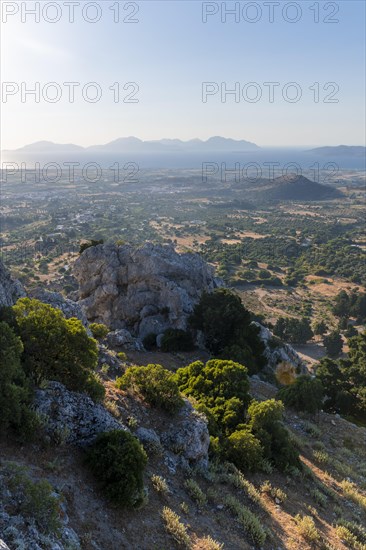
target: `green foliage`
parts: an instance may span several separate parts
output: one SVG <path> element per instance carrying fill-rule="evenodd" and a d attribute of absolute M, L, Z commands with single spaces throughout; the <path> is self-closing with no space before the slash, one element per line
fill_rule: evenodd
<path fill-rule="evenodd" d="M 163 337 L 161 341 L 161 350 L 165 352 L 186 351 L 191 351 L 194 347 L 194 343 L 192 337 L 190 333 L 186 331 L 178 329 L 167 329 L 164 333 Z"/>
<path fill-rule="evenodd" d="M 193 363 L 177 370 L 175 378 L 180 389 L 185 395 L 193 397 L 209 411 L 209 415 L 212 417 L 211 427 L 213 427 L 215 422 L 223 430 L 228 429 L 229 431 L 235 427 L 244 417 L 246 408 L 249 402 L 249 383 L 247 373 L 247 369 L 243 366 L 233 361 L 214 359 L 209 361 L 205 364 L 199 361 Z"/>
<path fill-rule="evenodd" d="M 327 354 L 331 357 L 337 357 L 341 352 L 343 348 L 343 341 L 341 335 L 336 331 L 332 331 L 330 334 L 324 337 L 323 342 L 326 349 Z"/>
<path fill-rule="evenodd" d="M 281 388 L 276 397 L 281 400 L 285 405 L 299 411 L 302 411 L 314 414 L 321 409 L 324 393 L 322 384 L 319 379 L 304 375 L 296 378 L 294 383 L 288 386 Z"/>
<path fill-rule="evenodd" d="M 5 431 L 9 428 L 19 428 L 24 420 L 24 416 L 26 411 L 26 406 L 29 400 L 29 392 L 24 373 L 21 366 L 21 355 L 23 350 L 23 346 L 21 340 L 5 322 L 0 322 L 0 430 Z"/>
<path fill-rule="evenodd" d="M 226 459 L 234 463 L 239 468 L 245 471 L 252 471 L 256 470 L 262 461 L 263 457 L 263 449 L 259 440 L 251 432 L 249 428 L 244 429 L 233 432 L 227 439 L 224 446 Z"/>
<path fill-rule="evenodd" d="M 308 340 L 312 338 L 313 334 L 310 324 L 308 319 L 304 317 L 301 319 L 280 317 L 277 321 L 274 327 L 273 331 L 275 335 L 279 337 L 283 340 L 287 342 L 295 343 L 300 344 L 305 344 Z"/>
<path fill-rule="evenodd" d="M 365 332 L 349 339 L 348 344 L 349 348 L 348 357 L 345 359 L 340 359 L 336 360 L 328 358 L 323 358 L 317 367 L 316 372 L 316 376 L 322 383 L 326 391 L 326 400 L 324 406 L 326 410 L 352 416 L 361 420 L 366 420 L 366 332 Z"/>
<path fill-rule="evenodd" d="M 95 476 L 100 482 L 107 497 L 121 506 L 132 507 L 136 507 L 142 503 L 144 499 L 143 474 L 147 459 L 146 453 L 137 439 L 128 432 L 121 430 L 115 430 L 110 432 L 100 434 L 87 452 L 86 458 L 86 462 Z"/>
<path fill-rule="evenodd" d="M 53 488 L 48 481 L 44 480 L 36 481 L 32 480 L 23 468 L 11 465 L 6 467 L 6 473 L 9 478 L 7 485 L 17 502 L 19 513 L 30 519 L 34 520 L 39 529 L 44 532 L 57 532 L 60 526 L 60 498 L 56 496 Z"/>
<path fill-rule="evenodd" d="M 227 289 L 217 289 L 211 293 L 204 293 L 201 297 L 200 301 L 195 307 L 189 321 L 191 328 L 203 331 L 206 346 L 214 355 L 233 360 L 231 353 L 234 345 L 237 358 L 237 348 L 241 348 L 245 354 L 246 360 L 246 365 L 251 372 L 256 372 L 265 364 L 262 354 L 264 347 L 258 335 L 259 329 L 251 323 L 252 319 L 250 313 L 243 305 L 239 297 Z"/>
<path fill-rule="evenodd" d="M 274 400 L 266 401 L 262 403 L 252 402 L 248 408 L 250 400 L 248 392 L 249 386 L 246 368 L 237 363 L 217 359 L 209 361 L 205 364 L 198 361 L 176 371 L 176 379 L 180 390 L 186 395 L 193 397 L 197 403 L 196 408 L 207 415 L 211 440 L 211 452 L 233 462 L 236 466 L 245 470 L 252 470 L 260 468 L 264 459 L 270 459 L 282 469 L 290 465 L 299 466 L 298 454 L 290 441 L 288 432 L 281 423 L 284 408 L 282 403 Z M 250 422 L 245 422 L 248 414 Z"/>
<path fill-rule="evenodd" d="M 289 433 L 283 425 L 282 421 L 284 410 L 283 402 L 271 399 L 266 401 L 260 402 L 253 401 L 248 408 L 249 425 L 253 434 L 262 444 L 264 451 L 264 457 L 274 462 L 280 469 L 284 469 L 293 466 L 301 469 L 301 465 L 297 451 L 291 440 Z"/>
<path fill-rule="evenodd" d="M 121 389 L 125 389 L 129 388 L 141 394 L 148 403 L 154 406 L 160 407 L 169 412 L 175 412 L 183 405 L 183 401 L 180 395 L 179 389 L 174 376 L 171 372 L 165 369 L 161 365 L 153 364 L 140 367 L 134 366 L 127 369 L 124 375 L 116 380 L 116 386 Z"/>
<path fill-rule="evenodd" d="M 149 351 L 155 348 L 156 348 L 156 336 L 158 336 L 154 333 L 148 333 L 143 339 L 143 345 L 145 348 L 145 349 Z"/>
<path fill-rule="evenodd" d="M 347 291 L 341 290 L 335 299 L 335 302 L 333 306 L 333 312 L 336 316 L 341 318 L 344 317 L 353 317 L 357 319 L 360 323 L 364 323 L 366 320 L 366 293 L 362 293 L 355 291 L 353 291 L 347 295 Z"/>
<path fill-rule="evenodd" d="M 103 324 L 99 323 L 91 323 L 89 326 L 90 329 L 94 338 L 98 340 L 102 340 L 106 337 L 109 332 L 109 330 L 107 326 Z"/>
<path fill-rule="evenodd" d="M 80 255 L 87 249 L 104 243 L 103 239 L 99 240 L 92 240 L 81 244 L 80 246 L 79 253 Z"/>
<path fill-rule="evenodd" d="M 60 311 L 37 300 L 22 297 L 13 307 L 16 317 L 19 335 L 23 343 L 22 365 L 26 373 L 37 385 L 46 380 L 55 380 L 62 383 L 71 390 L 78 391 L 84 391 L 96 398 L 103 394 L 104 390 L 93 374 L 97 364 L 98 353 L 96 341 L 89 337 L 81 321 L 75 318 L 65 319 Z"/>
<path fill-rule="evenodd" d="M 325 334 L 328 330 L 328 328 L 326 324 L 323 320 L 319 320 L 321 321 L 318 321 L 314 324 L 313 331 L 315 335 L 319 335 L 321 336 Z"/>

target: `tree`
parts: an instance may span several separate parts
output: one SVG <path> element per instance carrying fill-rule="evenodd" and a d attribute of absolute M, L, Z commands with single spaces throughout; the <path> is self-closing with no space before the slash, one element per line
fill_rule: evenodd
<path fill-rule="evenodd" d="M 226 289 L 217 289 L 211 293 L 204 293 L 201 297 L 200 301 L 195 307 L 189 321 L 192 328 L 203 332 L 206 346 L 214 355 L 228 359 L 237 359 L 231 356 L 232 345 L 245 351 L 246 357 L 246 365 L 251 372 L 255 372 L 265 364 L 263 356 L 264 346 L 259 337 L 259 328 L 252 323 L 251 314 L 242 304 L 239 296 Z"/>
<path fill-rule="evenodd" d="M 23 346 L 21 340 L 5 322 L 0 322 L 0 429 L 5 431 L 11 428 L 18 428 L 21 424 L 25 409 L 29 399 L 29 394 L 24 373 L 21 366 L 21 355 L 23 350 Z"/>
<path fill-rule="evenodd" d="M 332 331 L 330 334 L 324 337 L 323 342 L 326 349 L 327 354 L 331 357 L 337 357 L 341 352 L 343 348 L 343 341 L 341 335 L 336 331 Z"/>
<path fill-rule="evenodd" d="M 302 375 L 295 379 L 294 383 L 288 386 L 281 388 L 276 397 L 281 400 L 286 406 L 291 407 L 299 411 L 302 411 L 314 414 L 321 409 L 324 393 L 322 384 L 320 380 L 306 375 Z"/>
<path fill-rule="evenodd" d="M 18 333 L 23 343 L 22 365 L 27 375 L 38 385 L 45 380 L 55 380 L 61 382 L 70 390 L 88 392 L 92 397 L 99 398 L 104 396 L 104 387 L 96 380 L 94 372 L 97 364 L 98 354 L 96 341 L 89 337 L 81 321 L 75 318 L 65 319 L 61 311 L 34 299 L 22 298 L 13 307 L 18 327 Z"/>
<path fill-rule="evenodd" d="M 309 319 L 305 317 L 301 318 L 302 319 L 280 317 L 277 321 L 273 331 L 275 335 L 287 342 L 301 344 L 305 344 L 308 340 L 312 338 L 313 334 L 310 325 Z"/>
<path fill-rule="evenodd" d="M 315 335 L 318 335 L 323 336 L 328 330 L 328 328 L 326 324 L 323 320 L 321 320 L 314 323 L 313 331 Z"/>

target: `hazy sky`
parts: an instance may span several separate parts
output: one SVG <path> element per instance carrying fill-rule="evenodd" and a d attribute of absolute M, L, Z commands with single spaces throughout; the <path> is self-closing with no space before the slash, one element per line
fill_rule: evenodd
<path fill-rule="evenodd" d="M 216 135 L 252 141 L 262 146 L 365 144 L 364 106 L 365 84 L 365 3 L 361 1 L 224 2 L 228 10 L 238 7 L 237 16 L 221 12 L 221 2 L 203 2 L 196 0 L 178 0 L 127 2 L 103 0 L 98 2 L 78 1 L 39 2 L 40 22 L 23 10 L 34 8 L 37 2 L 6 2 L 2 0 L 1 54 L 2 58 L 2 149 L 13 149 L 38 140 L 49 140 L 61 143 L 72 142 L 83 146 L 110 141 L 119 137 L 132 135 L 145 139 L 175 138 L 188 139 L 198 137 L 204 139 Z M 21 98 L 21 93 L 36 87 L 38 81 L 40 89 L 39 103 L 32 94 Z M 64 82 L 77 82 L 74 103 L 69 101 L 71 86 Z M 135 103 L 122 102 L 138 88 Z M 114 102 L 117 86 L 109 90 L 118 81 L 121 101 Z M 205 89 L 211 92 L 203 102 L 202 89 L 206 81 Z M 103 95 L 98 102 L 91 102 L 98 91 Z M 236 89 L 236 94 L 225 95 L 225 89 Z M 136 19 L 136 23 L 123 22 L 123 18 Z M 59 101 L 51 102 L 56 94 L 62 94 Z M 74 8 L 74 23 L 68 22 Z M 119 22 L 114 22 L 116 16 L 119 4 Z M 124 90 L 125 83 L 137 83 Z"/>

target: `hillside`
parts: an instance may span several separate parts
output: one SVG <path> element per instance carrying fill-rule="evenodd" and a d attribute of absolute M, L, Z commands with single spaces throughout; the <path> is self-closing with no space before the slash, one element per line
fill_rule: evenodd
<path fill-rule="evenodd" d="M 261 188 L 258 192 L 258 197 L 264 200 L 273 201 L 314 201 L 331 200 L 342 197 L 342 193 L 333 187 L 312 181 L 303 176 L 288 176 L 290 177 L 281 176 L 266 184 L 262 184 Z"/>
<path fill-rule="evenodd" d="M 273 374 L 278 371 L 311 380 L 298 355 L 286 344 L 274 341 L 270 332 L 263 328 L 258 332 L 240 301 L 225 289 L 213 288 L 212 272 L 190 255 L 177 256 L 172 247 L 106 247 L 101 245 L 85 250 L 76 266 L 84 295 L 90 280 L 88 308 L 42 289 L 37 292 L 38 301 L 21 298 L 12 308 L 18 324 L 14 324 L 8 308 L 1 313 L 5 350 L 12 349 L 12 354 L 1 355 L 1 371 L 18 358 L 25 369 L 46 369 L 47 373 L 35 387 L 31 405 L 37 430 L 33 437 L 3 431 L 10 403 L 0 399 L 2 431 L 0 475 L 0 537 L 11 550 L 67 550 L 162 549 L 187 548 L 194 550 L 243 550 L 253 548 L 294 550 L 364 548 L 366 533 L 362 527 L 366 508 L 366 465 L 362 462 L 366 449 L 366 430 L 334 414 L 295 411 L 287 407 L 282 414 L 280 402 L 275 400 L 279 387 Z M 191 308 L 199 326 L 201 313 L 206 323 L 219 323 L 222 314 L 222 327 L 211 325 L 211 332 L 202 331 L 206 342 L 188 351 L 163 349 L 165 343 L 175 347 L 183 332 L 167 333 L 165 324 L 149 350 L 140 324 L 147 312 L 141 308 L 134 334 L 115 326 L 112 332 L 103 325 L 93 325 L 96 310 L 109 309 L 111 296 L 120 301 L 119 324 L 132 315 L 125 307 L 126 296 L 158 304 L 163 297 L 175 304 L 168 324 Z M 101 480 L 107 471 L 100 466 L 93 472 L 85 461 L 99 434 L 113 434 L 115 429 L 133 439 L 148 457 L 142 480 L 141 502 L 133 509 L 111 501 Z M 220 337 L 228 344 L 231 337 L 246 348 L 246 363 L 252 368 L 255 357 L 257 373 L 249 376 L 246 368 L 230 360 L 212 360 L 212 346 L 217 348 Z M 1 305 L 11 305 L 25 293 L 1 265 L 0 289 Z M 86 389 L 75 391 L 75 366 L 85 368 L 92 359 L 96 385 L 82 378 L 78 382 Z M 250 447 L 233 447 L 229 460 L 227 443 L 247 434 Z M 11 335 L 16 329 L 23 344 L 23 353 Z M 192 281 L 196 282 L 195 291 L 209 289 L 204 299 L 193 292 Z M 98 342 L 88 337 L 83 322 L 93 334 Z M 254 450 L 257 462 L 245 462 Z M 193 408 L 205 404 L 205 415 Z M 205 313 L 211 302 L 215 307 L 206 318 Z M 96 398 L 97 385 L 106 395 Z M 235 333 L 239 325 L 245 336 Z M 34 339 L 33 334 L 43 334 L 44 338 Z M 235 315 L 234 334 L 230 325 Z M 274 412 L 265 419 L 265 410 Z M 113 485 L 120 476 L 116 470 Z M 183 301 L 173 301 L 177 294 Z"/>

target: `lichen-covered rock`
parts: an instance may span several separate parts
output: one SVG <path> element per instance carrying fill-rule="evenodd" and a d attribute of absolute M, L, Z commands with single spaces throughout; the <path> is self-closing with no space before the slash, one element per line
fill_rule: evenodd
<path fill-rule="evenodd" d="M 96 437 L 99 433 L 109 431 L 116 429 L 124 429 L 123 425 L 117 420 L 101 405 L 94 402 L 88 396 L 67 390 L 61 383 L 51 381 L 45 389 L 38 389 L 35 394 L 33 405 L 34 410 L 45 418 L 46 430 L 52 439 L 81 446 L 89 445 Z"/>
<path fill-rule="evenodd" d="M 120 329 L 108 333 L 107 337 L 107 341 L 109 345 L 113 348 L 123 348 L 129 351 L 143 351 L 144 349 L 142 342 L 138 338 L 134 338 L 128 330 L 124 329 Z"/>
<path fill-rule="evenodd" d="M 161 440 L 164 446 L 170 451 L 183 457 L 191 465 L 198 465 L 206 468 L 208 461 L 208 451 L 210 440 L 206 418 L 195 410 L 189 401 L 186 399 L 184 405 L 174 418 L 168 430 L 161 434 Z"/>
<path fill-rule="evenodd" d="M 13 306 L 20 297 L 24 297 L 26 294 L 24 289 L 21 283 L 17 280 L 13 280 L 9 272 L 6 268 L 2 261 L 0 259 L 0 306 Z"/>
<path fill-rule="evenodd" d="M 60 293 L 48 291 L 44 289 L 40 288 L 36 288 L 29 292 L 29 297 L 36 299 L 44 303 L 48 304 L 57 309 L 61 310 L 65 318 L 75 318 L 79 319 L 86 328 L 88 327 L 88 322 L 84 312 L 81 307 L 78 303 L 66 298 Z"/>
<path fill-rule="evenodd" d="M 156 245 L 148 243 L 141 247 L 108 245 L 100 245 L 88 248 L 75 262 L 73 272 L 79 284 L 80 305 L 83 307 L 90 322 L 101 322 L 113 329 L 127 329 L 132 335 L 142 338 L 150 333 L 159 334 L 168 328 L 186 329 L 188 316 L 204 291 L 210 291 L 221 285 L 221 281 L 215 278 L 213 269 L 196 253 L 178 254 L 171 245 Z"/>
<path fill-rule="evenodd" d="M 155 430 L 142 427 L 139 427 L 134 434 L 137 437 L 144 447 L 146 451 L 156 454 L 162 452 L 162 447 L 160 439 L 158 435 Z"/>
<path fill-rule="evenodd" d="M 259 336 L 265 346 L 263 354 L 267 361 L 267 364 L 264 370 L 271 373 L 275 372 L 279 365 L 286 365 L 288 369 L 294 369 L 294 371 L 297 375 L 302 374 L 307 374 L 308 370 L 305 364 L 295 350 L 290 345 L 285 343 L 274 346 L 270 344 L 273 342 L 273 334 L 269 329 L 258 323 L 254 321 L 254 324 L 260 328 Z"/>

